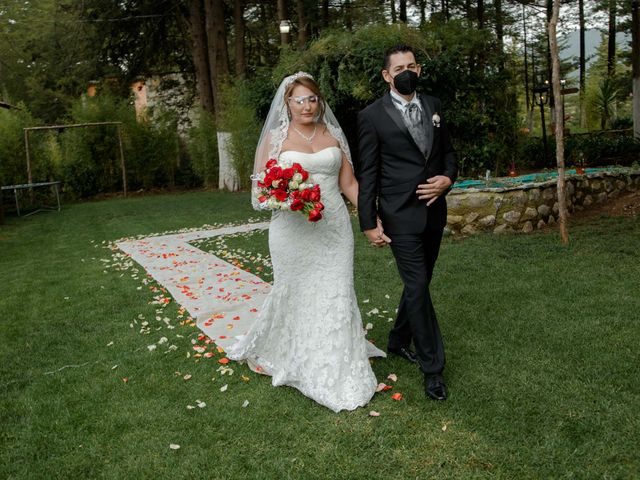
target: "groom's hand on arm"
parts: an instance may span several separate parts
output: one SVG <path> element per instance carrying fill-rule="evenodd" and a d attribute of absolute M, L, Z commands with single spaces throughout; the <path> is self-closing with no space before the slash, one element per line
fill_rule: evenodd
<path fill-rule="evenodd" d="M 418 185 L 416 193 L 417 193 L 419 200 L 427 200 L 427 206 L 431 205 L 434 201 L 444 193 L 453 183 L 449 177 L 444 175 L 437 175 L 428 179 L 427 178 L 427 183 Z"/>

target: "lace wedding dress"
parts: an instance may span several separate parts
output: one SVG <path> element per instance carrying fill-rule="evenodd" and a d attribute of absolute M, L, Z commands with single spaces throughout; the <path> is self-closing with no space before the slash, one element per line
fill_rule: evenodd
<path fill-rule="evenodd" d="M 227 349 L 227 356 L 234 360 L 247 360 L 252 369 L 272 376 L 273 386 L 287 385 L 294 387 L 310 398 L 334 411 L 351 410 L 368 403 L 375 392 L 377 382 L 368 360 L 369 356 L 386 356 L 365 338 L 363 326 L 355 295 L 353 280 L 353 233 L 347 210 L 338 188 L 338 178 L 342 160 L 341 150 L 337 147 L 330 147 L 314 153 L 287 151 L 281 153 L 280 160 L 300 163 L 310 174 L 312 180 L 320 185 L 324 205 L 323 218 L 315 224 L 298 212 L 281 211 L 273 214 L 269 231 L 269 244 L 274 276 L 273 287 L 263 305 L 256 322 L 248 333 Z"/>

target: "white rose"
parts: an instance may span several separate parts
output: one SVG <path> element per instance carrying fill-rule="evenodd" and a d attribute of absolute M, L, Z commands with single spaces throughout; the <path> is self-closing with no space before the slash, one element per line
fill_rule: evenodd
<path fill-rule="evenodd" d="M 293 190 L 298 189 L 299 185 L 298 181 L 293 180 L 289 182 L 289 189 Z"/>
<path fill-rule="evenodd" d="M 300 183 L 303 179 L 302 175 L 298 172 L 297 172 L 293 175 L 292 180 L 294 181 Z"/>

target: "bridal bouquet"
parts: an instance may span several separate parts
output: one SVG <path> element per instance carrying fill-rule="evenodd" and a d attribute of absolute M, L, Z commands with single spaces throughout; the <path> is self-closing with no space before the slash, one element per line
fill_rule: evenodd
<path fill-rule="evenodd" d="M 251 177 L 257 182 L 256 192 L 260 208 L 268 210 L 283 210 L 298 211 L 307 216 L 309 221 L 316 222 L 321 219 L 324 206 L 321 201 L 320 186 L 311 182 L 307 171 L 298 163 L 287 164 L 279 163 L 274 159 L 270 159 L 266 164 L 266 169 Z"/>

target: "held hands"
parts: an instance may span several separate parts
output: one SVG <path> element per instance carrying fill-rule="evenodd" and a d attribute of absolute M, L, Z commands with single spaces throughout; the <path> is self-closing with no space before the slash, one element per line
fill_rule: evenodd
<path fill-rule="evenodd" d="M 372 229 L 366 230 L 364 232 L 373 247 L 384 247 L 386 244 L 391 243 L 391 239 L 385 235 L 380 219 L 378 217 L 377 222 L 377 227 Z"/>
<path fill-rule="evenodd" d="M 417 193 L 419 200 L 427 200 L 427 206 L 429 206 L 453 184 L 449 177 L 442 175 L 437 175 L 428 179 L 427 178 L 427 183 L 418 185 L 416 193 Z"/>

